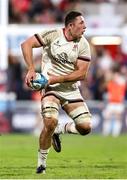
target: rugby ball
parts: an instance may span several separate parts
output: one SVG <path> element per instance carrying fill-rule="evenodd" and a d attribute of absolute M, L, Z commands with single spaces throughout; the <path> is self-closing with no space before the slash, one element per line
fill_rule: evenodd
<path fill-rule="evenodd" d="M 38 91 L 45 88 L 48 82 L 48 81 L 44 75 L 40 73 L 36 72 L 36 76 L 35 79 L 30 82 L 29 87 L 33 90 Z"/>

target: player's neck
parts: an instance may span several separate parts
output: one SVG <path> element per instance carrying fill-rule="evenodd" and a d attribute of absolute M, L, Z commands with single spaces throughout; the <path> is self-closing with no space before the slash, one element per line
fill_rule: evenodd
<path fill-rule="evenodd" d="M 69 29 L 63 28 L 63 32 L 65 37 L 67 41 L 73 41 L 75 39 L 73 37 L 68 30 Z"/>

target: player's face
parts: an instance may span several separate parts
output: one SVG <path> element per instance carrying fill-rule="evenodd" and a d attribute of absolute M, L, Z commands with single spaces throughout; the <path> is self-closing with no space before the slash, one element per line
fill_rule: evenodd
<path fill-rule="evenodd" d="M 86 27 L 84 18 L 82 17 L 84 16 L 78 16 L 71 25 L 70 32 L 74 39 L 80 39 L 85 31 Z"/>

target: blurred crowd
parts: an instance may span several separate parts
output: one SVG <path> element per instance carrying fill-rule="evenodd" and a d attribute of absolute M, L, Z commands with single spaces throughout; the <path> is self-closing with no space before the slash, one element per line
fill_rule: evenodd
<path fill-rule="evenodd" d="M 88 87 L 88 93 L 89 91 L 88 98 L 89 99 L 102 100 L 106 100 L 107 88 L 107 84 L 110 79 L 112 79 L 112 76 L 113 72 L 117 71 L 119 75 L 122 75 L 126 82 L 127 84 L 127 54 L 124 54 L 122 51 L 120 46 L 114 46 L 114 47 L 110 45 L 108 46 L 94 46 L 92 54 L 92 61 L 89 73 L 88 72 L 87 85 L 84 87 Z M 125 99 L 127 99 L 127 88 L 126 86 Z M 84 97 L 86 96 L 85 93 L 85 91 L 83 91 L 84 93 Z"/>
<path fill-rule="evenodd" d="M 48 24 L 61 23 L 63 19 L 64 14 L 69 10 L 74 9 L 76 9 L 81 0 L 58 0 L 60 1 L 46 0 L 10 0 L 9 3 L 9 22 L 12 23 L 21 23 L 25 24 L 26 23 L 37 23 Z"/>
<path fill-rule="evenodd" d="M 47 24 L 62 23 L 64 16 L 68 10 L 79 10 L 79 6 L 83 3 L 87 2 L 88 3 L 105 3 L 103 2 L 110 3 L 117 3 L 126 2 L 126 0 L 9 0 L 9 23 L 14 23 L 25 24 L 30 23 L 39 24 L 39 23 L 43 24 Z"/>

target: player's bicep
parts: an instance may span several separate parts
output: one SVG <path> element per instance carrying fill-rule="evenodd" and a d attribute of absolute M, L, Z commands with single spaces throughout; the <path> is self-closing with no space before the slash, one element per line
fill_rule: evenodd
<path fill-rule="evenodd" d="M 29 37 L 26 41 L 27 44 L 33 48 L 41 47 L 42 45 L 38 40 L 34 34 L 33 36 Z"/>

